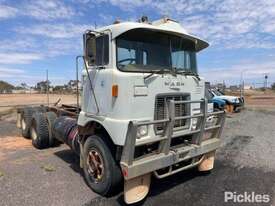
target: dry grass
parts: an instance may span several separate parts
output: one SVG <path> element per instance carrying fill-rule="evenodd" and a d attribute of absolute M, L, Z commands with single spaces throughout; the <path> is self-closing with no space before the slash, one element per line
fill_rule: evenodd
<path fill-rule="evenodd" d="M 56 171 L 56 168 L 54 166 L 50 165 L 44 165 L 40 167 L 45 170 L 47 172 L 51 172 Z"/>

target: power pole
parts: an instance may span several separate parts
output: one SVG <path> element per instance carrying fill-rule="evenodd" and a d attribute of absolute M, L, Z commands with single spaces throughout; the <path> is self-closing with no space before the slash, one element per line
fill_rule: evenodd
<path fill-rule="evenodd" d="M 47 97 L 47 104 L 49 107 L 49 86 L 48 73 L 48 68 L 46 71 L 46 81 L 47 89 L 46 87 Z"/>
<path fill-rule="evenodd" d="M 243 74 L 244 70 L 242 70 L 241 73 L 240 86 L 240 97 L 241 97 L 245 96 L 243 95 L 244 85 L 244 81 Z"/>
<path fill-rule="evenodd" d="M 268 78 L 268 74 L 265 74 L 264 79 L 265 79 L 264 82 L 264 90 L 266 90 L 268 85 L 267 86 L 268 82 L 267 84 Z"/>

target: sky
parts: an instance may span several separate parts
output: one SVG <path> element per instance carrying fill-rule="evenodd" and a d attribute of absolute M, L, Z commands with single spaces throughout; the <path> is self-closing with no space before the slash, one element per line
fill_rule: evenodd
<path fill-rule="evenodd" d="M 201 76 L 213 83 L 224 82 L 228 85 L 239 84 L 242 74 L 246 84 L 259 85 L 264 82 L 264 77 L 267 73 L 269 83 L 275 82 L 275 0 L 164 0 L 160 1 L 146 0 L 51 0 L 0 0 L 0 79 L 18 85 L 23 82 L 32 85 L 39 81 L 45 80 L 45 74 L 48 69 L 50 82 L 55 85 L 63 84 L 75 78 L 75 56 L 82 54 L 82 35 L 85 30 L 110 24 L 118 19 L 122 21 L 136 21 L 143 15 L 149 16 L 149 20 L 156 20 L 166 16 L 179 21 L 188 32 L 204 39 L 210 43 L 210 47 L 198 53 L 198 69 Z"/>

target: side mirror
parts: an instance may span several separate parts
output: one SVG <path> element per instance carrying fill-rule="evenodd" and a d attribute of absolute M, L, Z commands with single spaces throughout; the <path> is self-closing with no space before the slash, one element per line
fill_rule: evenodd
<path fill-rule="evenodd" d="M 94 65 L 96 60 L 96 39 L 95 34 L 90 33 L 86 33 L 83 38 L 84 42 L 84 54 L 85 58 L 89 65 Z"/>

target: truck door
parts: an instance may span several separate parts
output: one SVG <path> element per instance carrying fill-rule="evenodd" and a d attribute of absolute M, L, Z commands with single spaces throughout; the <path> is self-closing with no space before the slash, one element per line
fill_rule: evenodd
<path fill-rule="evenodd" d="M 84 47 L 86 70 L 82 73 L 84 74 L 82 102 L 82 111 L 92 114 L 97 115 L 106 115 L 108 108 L 108 95 L 110 81 L 109 78 L 111 78 L 111 73 L 109 65 L 109 52 L 110 54 L 109 41 L 110 35 L 107 33 L 100 34 L 84 34 Z"/>

